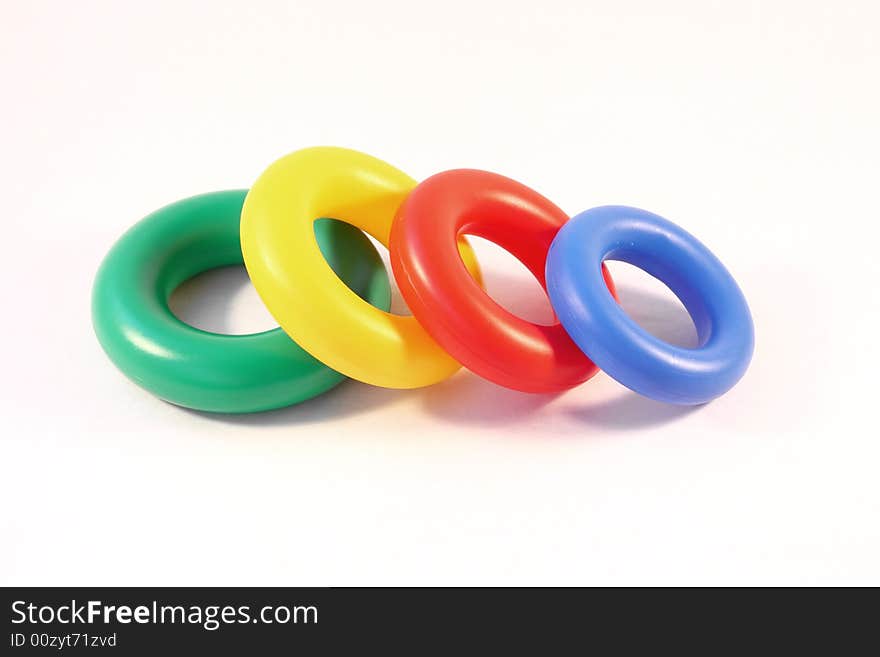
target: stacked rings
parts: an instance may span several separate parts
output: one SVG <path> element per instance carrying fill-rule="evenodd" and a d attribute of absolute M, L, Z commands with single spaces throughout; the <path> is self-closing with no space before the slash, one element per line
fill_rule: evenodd
<path fill-rule="evenodd" d="M 542 195 L 515 181 L 493 173 L 465 169 L 442 172 L 419 183 L 382 160 L 348 149 L 322 147 L 297 151 L 274 162 L 249 189 L 207 194 L 172 204 L 146 217 L 119 240 L 102 263 L 93 289 L 93 321 L 99 341 L 114 363 L 132 380 L 164 400 L 189 408 L 226 413 L 254 412 L 294 404 L 326 391 L 347 377 L 388 388 L 416 388 L 443 381 L 463 366 L 494 383 L 525 392 L 560 392 L 584 382 L 600 370 L 644 396 L 676 404 L 701 404 L 724 393 L 744 375 L 753 351 L 753 328 L 746 300 L 728 271 L 697 239 L 665 219 L 642 210 L 618 206 L 591 209 L 572 219 Z M 208 269 L 242 262 L 279 328 L 247 336 L 220 335 L 196 329 L 178 320 L 169 309 L 168 297 L 181 282 Z M 604 260 L 626 260 L 666 283 L 688 310 L 698 331 L 699 347 L 689 350 L 665 343 L 641 328 L 620 307 Z M 559 321 L 549 327 L 530 323 L 503 309 L 482 288 L 479 267 L 465 235 L 484 237 L 509 251 L 529 269 L 547 292 Z M 390 284 L 380 257 L 365 233 L 389 249 L 394 277 L 413 316 L 390 314 Z"/>

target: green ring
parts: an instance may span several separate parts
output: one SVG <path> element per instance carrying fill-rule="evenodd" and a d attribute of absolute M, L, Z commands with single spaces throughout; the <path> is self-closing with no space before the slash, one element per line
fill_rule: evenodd
<path fill-rule="evenodd" d="M 243 263 L 239 236 L 240 212 L 247 190 L 231 190 L 200 195 L 173 203 L 147 216 L 123 235 L 106 256 L 96 276 L 92 297 L 92 319 L 97 338 L 114 364 L 134 382 L 170 403 L 198 410 L 228 413 L 245 413 L 273 409 L 301 402 L 327 391 L 346 378 L 299 348 L 280 328 L 250 335 L 223 335 L 200 330 L 180 321 L 168 307 L 169 296 L 182 282 L 208 269 Z M 379 254 L 362 231 L 342 222 L 322 219 L 315 222 L 316 239 L 328 263 L 349 287 L 368 302 L 386 311 L 390 306 L 390 281 Z"/>

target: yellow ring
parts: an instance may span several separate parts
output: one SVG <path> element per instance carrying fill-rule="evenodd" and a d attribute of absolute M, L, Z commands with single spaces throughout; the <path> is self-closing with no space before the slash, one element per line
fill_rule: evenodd
<path fill-rule="evenodd" d="M 352 378 L 387 388 L 415 388 L 436 383 L 452 375 L 461 366 L 427 334 L 414 317 L 389 314 L 369 304 L 348 288 L 331 269 L 318 247 L 313 226 L 316 219 L 329 217 L 351 223 L 388 247 L 392 223 L 397 210 L 417 182 L 388 163 L 362 153 L 342 148 L 318 147 L 297 151 L 274 162 L 252 186 L 244 202 L 241 219 L 241 244 L 245 265 L 256 290 L 280 326 L 297 344 L 328 366 Z M 481 274 L 470 246 L 462 240 L 460 250 L 464 263 L 479 282 Z"/>

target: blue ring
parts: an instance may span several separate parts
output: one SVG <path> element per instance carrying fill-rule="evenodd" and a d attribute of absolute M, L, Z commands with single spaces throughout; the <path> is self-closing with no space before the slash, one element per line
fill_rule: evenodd
<path fill-rule="evenodd" d="M 546 266 L 547 291 L 558 318 L 578 346 L 603 370 L 625 386 L 645 396 L 664 402 L 686 405 L 705 403 L 728 391 L 744 375 L 754 350 L 754 328 L 746 300 L 734 279 L 719 260 L 692 235 L 662 217 L 640 209 L 623 206 L 605 206 L 588 210 L 570 219 L 557 234 L 549 250 Z M 611 296 L 602 277 L 601 264 L 605 259 L 628 262 L 665 283 L 682 302 L 694 322 L 699 343 L 696 349 L 680 348 L 658 339 L 634 322 Z"/>

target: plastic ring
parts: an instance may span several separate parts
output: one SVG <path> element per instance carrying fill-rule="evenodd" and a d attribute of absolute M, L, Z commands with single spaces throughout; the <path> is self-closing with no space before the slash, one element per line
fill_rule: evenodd
<path fill-rule="evenodd" d="M 558 322 L 549 326 L 535 324 L 515 316 L 498 304 L 474 282 L 456 252 L 456 241 L 465 233 L 485 238 L 505 248 L 526 266 L 546 290 L 544 277 L 546 253 L 559 228 L 569 219 L 565 213 L 546 198 L 518 182 L 491 172 L 461 169 L 444 172 L 426 179 L 413 191 L 399 211 L 392 230 L 391 261 L 396 281 L 412 313 L 443 348 L 473 372 L 500 385 L 526 392 L 551 392 L 563 390 L 585 381 L 597 372 L 597 368 L 581 351 Z M 605 281 L 614 290 L 609 277 Z"/>
<path fill-rule="evenodd" d="M 288 338 L 280 328 L 252 335 L 222 335 L 199 330 L 179 320 L 169 309 L 168 298 L 180 282 L 211 268 L 242 263 L 239 235 L 239 216 L 247 190 L 231 190 L 192 197 L 161 208 L 138 223 L 122 236 L 103 261 L 93 286 L 92 317 L 97 338 L 113 362 L 133 381 L 168 402 L 199 410 L 232 413 L 253 412 L 287 406 L 313 397 L 340 383 L 345 378 L 316 360 Z M 317 240 L 331 265 L 354 290 L 376 305 L 387 309 L 390 303 L 390 284 L 379 253 L 361 232 L 340 222 L 324 221 L 316 225 Z"/>
<path fill-rule="evenodd" d="M 754 345 L 754 329 L 747 303 L 735 280 L 716 257 L 692 235 L 662 217 L 640 209 L 620 206 L 607 206 L 588 210 L 570 220 L 559 232 L 550 249 L 547 261 L 548 292 L 557 315 L 577 344 L 598 366 L 619 382 L 642 395 L 661 401 L 684 405 L 704 403 L 726 392 L 742 377 L 750 361 Z M 699 345 L 696 349 L 680 348 L 657 339 L 632 320 L 603 288 L 600 266 L 605 259 L 624 261 L 640 268 L 666 284 L 685 306 L 695 324 Z"/>
<path fill-rule="evenodd" d="M 433 384 L 453 374 L 461 365 L 441 349 L 414 317 L 394 315 L 367 304 L 342 283 L 326 263 L 315 243 L 313 225 L 316 217 L 331 217 L 350 223 L 388 247 L 392 222 L 397 209 L 416 184 L 413 179 L 385 162 L 362 153 L 341 148 L 319 147 L 295 151 L 272 164 L 258 179 L 247 196 L 242 213 L 241 240 L 245 263 L 254 285 L 270 312 L 296 342 L 327 365 L 359 381 L 390 388 L 413 388 Z M 470 247 L 461 243 L 462 256 L 476 275 L 480 275 Z"/>

